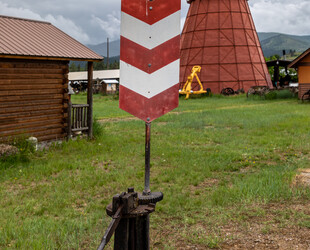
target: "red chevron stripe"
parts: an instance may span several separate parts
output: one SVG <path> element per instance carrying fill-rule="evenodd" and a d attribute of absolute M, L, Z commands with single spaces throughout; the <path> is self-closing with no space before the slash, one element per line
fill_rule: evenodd
<path fill-rule="evenodd" d="M 156 71 L 174 61 L 180 58 L 180 52 L 179 48 L 180 44 L 180 36 L 177 36 L 151 50 L 148 49 L 122 36 L 121 37 L 121 54 L 120 59 L 125 62 L 145 72 L 150 74 Z"/>
<path fill-rule="evenodd" d="M 174 109 L 178 106 L 178 88 L 179 84 L 177 84 L 172 87 L 150 99 L 146 98 L 127 88 L 121 85 L 119 91 L 120 95 L 119 96 L 119 107 L 129 113 L 147 122 L 150 122 L 163 115 Z M 146 119 L 150 118 L 150 120 Z"/>
<path fill-rule="evenodd" d="M 151 1 L 147 0 L 122 0 L 121 6 L 121 10 L 126 13 L 142 21 L 151 25 L 181 9 L 181 0 L 155 0 Z"/>

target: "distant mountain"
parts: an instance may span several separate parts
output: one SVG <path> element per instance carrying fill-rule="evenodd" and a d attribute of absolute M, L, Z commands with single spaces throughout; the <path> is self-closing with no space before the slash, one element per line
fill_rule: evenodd
<path fill-rule="evenodd" d="M 107 42 L 104 42 L 97 45 L 86 45 L 86 46 L 94 51 L 98 54 L 105 57 L 107 56 Z M 115 57 L 120 55 L 120 40 L 115 40 L 117 41 L 113 41 L 109 42 L 109 57 Z"/>
<path fill-rule="evenodd" d="M 282 52 L 284 49 L 288 53 L 290 50 L 298 52 L 302 52 L 309 48 L 310 48 L 310 36 L 300 36 L 292 35 L 277 33 L 258 33 L 258 34 L 261 44 L 265 58 L 276 54 L 282 56 Z"/>
<path fill-rule="evenodd" d="M 310 48 L 310 36 L 300 36 L 284 34 L 272 32 L 268 33 L 262 32 L 258 32 L 259 37 L 263 51 L 265 57 L 267 57 L 277 54 L 281 56 L 284 49 L 289 53 L 290 50 L 298 52 L 302 52 L 309 48 Z M 107 53 L 107 43 L 106 42 L 96 45 L 86 45 L 91 49 L 103 56 L 106 57 Z M 115 57 L 120 55 L 120 40 L 110 42 L 110 57 Z"/>

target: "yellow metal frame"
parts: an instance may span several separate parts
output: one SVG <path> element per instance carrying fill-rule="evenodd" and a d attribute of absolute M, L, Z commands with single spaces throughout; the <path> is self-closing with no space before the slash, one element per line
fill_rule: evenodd
<path fill-rule="evenodd" d="M 190 94 L 200 94 L 207 93 L 207 91 L 203 90 L 203 85 L 202 85 L 200 80 L 197 74 L 198 73 L 201 71 L 201 66 L 194 66 L 191 71 L 191 73 L 188 77 L 186 82 L 183 87 L 182 90 L 179 91 L 180 94 L 182 94 L 186 95 L 185 99 L 188 99 Z M 200 87 L 200 90 L 196 91 L 193 91 L 192 88 L 192 83 L 194 79 L 195 76 L 197 80 Z"/>

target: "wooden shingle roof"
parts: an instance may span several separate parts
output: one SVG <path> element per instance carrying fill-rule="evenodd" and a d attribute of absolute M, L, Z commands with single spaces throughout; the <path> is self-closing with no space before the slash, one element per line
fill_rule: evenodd
<path fill-rule="evenodd" d="M 0 16 L 0 58 L 29 58 L 36 59 L 59 60 L 72 60 L 95 61 L 99 61 L 103 59 L 102 57 L 51 24 L 51 23 L 40 21 L 4 16 Z"/>

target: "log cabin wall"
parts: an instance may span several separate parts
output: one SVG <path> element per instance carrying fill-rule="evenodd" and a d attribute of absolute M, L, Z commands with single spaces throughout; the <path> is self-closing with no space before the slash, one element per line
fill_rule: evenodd
<path fill-rule="evenodd" d="M 7 141 L 19 135 L 37 137 L 39 141 L 45 141 L 57 139 L 62 139 L 66 136 L 68 111 L 68 90 L 68 61 L 15 60 L 5 59 L 0 59 L 0 141 Z"/>
<path fill-rule="evenodd" d="M 298 72 L 299 90 L 299 99 L 301 99 L 304 93 L 305 93 L 310 90 L 310 55 L 308 55 L 300 61 L 298 68 Z"/>

